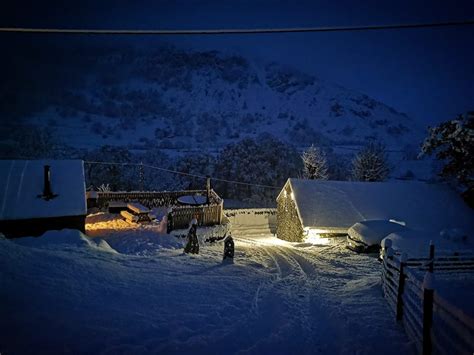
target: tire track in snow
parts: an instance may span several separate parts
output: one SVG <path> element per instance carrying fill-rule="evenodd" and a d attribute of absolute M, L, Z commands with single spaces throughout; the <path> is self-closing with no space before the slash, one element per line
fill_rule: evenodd
<path fill-rule="evenodd" d="M 284 246 L 273 246 L 266 249 L 280 266 L 282 273 L 282 278 L 273 284 L 273 289 L 278 291 L 287 309 L 285 316 L 289 323 L 293 324 L 293 329 L 299 329 L 299 333 L 308 343 L 304 345 L 309 347 L 313 345 L 315 340 L 315 327 L 311 318 L 311 294 L 313 286 L 311 280 L 311 276 L 314 272 L 314 269 L 305 264 L 304 266 L 295 258 L 291 249 Z"/>
<path fill-rule="evenodd" d="M 286 320 L 286 324 L 275 322 L 274 329 L 277 333 L 290 323 L 292 331 L 299 331 L 300 335 L 307 342 L 303 345 L 309 349 L 325 347 L 326 342 L 323 337 L 341 336 L 344 332 L 340 325 L 334 321 L 334 316 L 343 318 L 339 306 L 340 302 L 333 299 L 334 292 L 347 282 L 347 268 L 351 268 L 351 274 L 353 274 L 353 260 L 345 260 L 345 256 L 350 256 L 344 248 L 345 244 L 343 240 L 328 245 L 305 248 L 296 247 L 291 244 L 286 245 L 275 243 L 273 239 L 250 235 L 240 236 L 236 235 L 235 239 L 240 245 L 253 248 L 260 251 L 266 252 L 270 260 L 274 263 L 277 273 L 276 277 L 259 285 L 254 295 L 254 308 L 256 316 L 263 316 L 268 308 L 272 307 L 283 313 Z M 278 298 L 279 306 L 275 306 L 274 297 Z"/>
<path fill-rule="evenodd" d="M 306 250 L 295 248 L 291 246 L 278 248 L 279 252 L 295 262 L 295 267 L 305 274 L 305 279 L 306 305 L 298 308 L 301 314 L 304 333 L 300 336 L 310 339 L 307 345 L 312 353 L 317 352 L 328 353 L 332 353 L 334 345 L 327 341 L 328 338 L 344 338 L 347 331 L 347 319 L 346 310 L 341 308 L 340 300 L 334 299 L 334 294 L 338 288 L 346 284 L 346 278 L 336 281 L 334 279 L 335 275 L 341 267 L 347 271 L 346 267 L 350 264 L 345 262 L 328 265 L 328 261 L 336 258 L 340 258 L 345 249 L 340 249 L 343 244 L 337 243 L 337 246 L 327 247 L 315 253 L 313 248 Z"/>
<path fill-rule="evenodd" d="M 255 252 L 264 254 L 271 262 L 277 273 L 270 273 L 270 278 L 260 283 L 254 293 L 252 301 L 252 314 L 257 317 L 260 313 L 260 309 L 259 304 L 262 292 L 271 289 L 276 281 L 281 280 L 283 276 L 281 266 L 273 255 L 273 254 L 268 251 L 266 246 L 263 245 L 256 240 L 247 237 L 243 237 L 239 235 L 241 231 L 234 233 L 234 240 L 236 241 L 236 245 L 242 244 L 247 247 L 251 246 Z M 259 254 L 259 260 L 261 257 Z"/>
<path fill-rule="evenodd" d="M 236 243 L 246 247 L 251 247 L 256 251 L 265 253 L 267 257 L 275 267 L 276 273 L 268 280 L 261 283 L 254 292 L 252 312 L 261 322 L 264 318 L 270 331 L 265 337 L 286 337 L 288 331 L 295 332 L 294 337 L 304 334 L 305 342 L 298 346 L 303 346 L 309 350 L 310 344 L 314 344 L 315 339 L 314 330 L 310 317 L 310 294 L 312 285 L 309 281 L 309 275 L 314 275 L 314 269 L 309 263 L 301 263 L 292 256 L 291 248 L 271 244 L 260 236 L 242 236 L 234 235 Z M 254 339 L 255 343 L 250 347 L 256 349 L 262 346 L 260 339 Z M 270 313 L 278 313 L 280 316 L 272 316 L 267 320 Z M 249 319 L 249 322 L 255 322 L 255 319 Z"/>
<path fill-rule="evenodd" d="M 319 280 L 317 276 L 317 270 L 314 265 L 305 258 L 301 257 L 297 251 L 294 248 L 282 247 L 277 248 L 281 254 L 285 256 L 290 263 L 291 263 L 301 276 L 300 283 L 300 287 L 298 296 L 304 303 L 304 307 L 299 309 L 303 312 L 304 310 L 303 319 L 305 323 L 305 328 L 308 330 L 309 334 L 313 333 L 314 329 L 311 318 L 311 308 L 312 294 L 315 287 L 319 284 Z"/>
<path fill-rule="evenodd" d="M 375 259 L 371 256 L 355 254 L 345 249 L 345 239 L 334 239 L 330 245 L 303 247 L 290 243 L 280 243 L 270 237 L 266 238 L 259 236 L 246 235 L 237 239 L 241 246 L 250 247 L 266 252 L 269 260 L 273 261 L 277 270 L 277 276 L 260 285 L 254 295 L 258 318 L 249 321 L 261 322 L 267 329 L 258 335 L 275 339 L 285 339 L 287 345 L 301 353 L 344 353 L 359 349 L 358 353 L 367 353 L 380 348 L 363 340 L 363 335 L 374 334 L 381 336 L 388 334 L 402 344 L 406 337 L 400 329 L 391 325 L 391 319 L 387 314 L 387 306 L 377 287 L 379 269 Z M 252 335 L 248 352 L 253 353 L 265 352 L 265 340 Z M 334 342 L 328 339 L 341 339 Z"/>
<path fill-rule="evenodd" d="M 262 288 L 263 289 L 267 288 L 271 285 L 277 280 L 280 280 L 282 277 L 282 272 L 280 266 L 277 261 L 267 249 L 261 246 L 258 246 L 258 250 L 261 251 L 271 259 L 275 268 L 277 271 L 276 275 L 273 276 L 272 279 L 261 282 L 257 288 L 257 289 L 254 294 L 253 301 L 253 313 L 256 315 L 260 314 L 259 313 L 259 301 Z"/>
<path fill-rule="evenodd" d="M 258 299 L 262 298 L 261 303 L 265 303 L 264 295 L 270 297 L 277 292 L 282 296 L 282 302 L 288 305 L 287 317 L 294 327 L 300 326 L 302 332 L 310 342 L 307 346 L 320 346 L 324 341 L 318 342 L 317 338 L 322 339 L 320 335 L 316 336 L 315 334 L 341 334 L 341 329 L 333 324 L 331 329 L 321 329 L 322 324 L 331 320 L 332 301 L 325 298 L 333 292 L 334 280 L 338 268 L 346 266 L 346 261 L 328 265 L 328 261 L 340 259 L 341 251 L 344 255 L 343 243 L 337 243 L 333 245 L 314 247 L 308 250 L 287 246 L 273 245 L 259 242 L 256 238 L 246 237 L 241 240 L 249 245 L 257 246 L 267 252 L 269 256 L 278 266 L 280 278 L 271 283 L 263 285 L 258 291 Z M 346 279 L 342 279 L 341 284 L 345 283 Z M 318 248 L 316 254 L 314 248 Z"/>

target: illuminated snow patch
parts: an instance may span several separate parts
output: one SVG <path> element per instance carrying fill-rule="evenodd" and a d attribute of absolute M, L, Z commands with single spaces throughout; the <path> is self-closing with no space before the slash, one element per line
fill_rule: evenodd
<path fill-rule="evenodd" d="M 318 229 L 312 229 L 308 227 L 304 229 L 307 237 L 305 238 L 305 242 L 317 245 L 326 245 L 330 243 L 330 242 L 329 238 L 324 238 L 320 236 L 320 230 Z"/>

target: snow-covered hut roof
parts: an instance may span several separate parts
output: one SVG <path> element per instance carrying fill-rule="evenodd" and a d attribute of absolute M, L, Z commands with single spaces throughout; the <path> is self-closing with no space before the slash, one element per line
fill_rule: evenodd
<path fill-rule="evenodd" d="M 407 227 L 414 229 L 436 231 L 446 228 L 460 227 L 474 232 L 474 213 L 454 191 L 446 185 L 404 181 L 396 182 L 363 182 L 307 180 L 290 178 L 284 186 L 290 185 L 301 222 L 303 226 L 328 231 L 344 231 L 358 221 L 378 219 L 393 219 L 405 222 Z"/>
<path fill-rule="evenodd" d="M 0 220 L 11 220 L 67 216 L 78 216 L 86 214 L 85 184 L 83 161 L 79 160 L 0 160 Z M 41 197 L 44 187 L 44 165 L 50 166 L 52 192 L 56 197 L 48 200 Z"/>

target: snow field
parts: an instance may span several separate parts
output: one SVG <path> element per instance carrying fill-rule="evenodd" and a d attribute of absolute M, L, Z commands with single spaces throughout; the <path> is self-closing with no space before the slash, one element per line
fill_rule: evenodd
<path fill-rule="evenodd" d="M 153 225 L 130 228 L 117 228 L 120 222 L 112 218 L 107 222 L 95 215 L 95 222 L 116 226 L 106 229 L 107 236 L 89 238 L 76 231 L 49 232 L 39 239 L 25 238 L 20 241 L 0 239 L 0 262 L 2 319 L 0 323 L 0 351 L 7 353 L 27 353 L 34 349 L 47 353 L 65 352 L 114 354 L 119 353 L 187 353 L 200 354 L 245 353 L 249 354 L 274 353 L 368 354 L 377 352 L 392 353 L 413 353 L 414 349 L 400 326 L 396 324 L 382 295 L 380 285 L 380 266 L 374 257 L 346 252 L 344 240 L 334 240 L 331 245 L 318 246 L 307 243 L 290 243 L 282 241 L 267 233 L 233 230 L 236 247 L 234 263 L 222 263 L 223 243 L 201 245 L 200 254 L 191 256 L 182 252 L 184 239 L 157 233 Z"/>

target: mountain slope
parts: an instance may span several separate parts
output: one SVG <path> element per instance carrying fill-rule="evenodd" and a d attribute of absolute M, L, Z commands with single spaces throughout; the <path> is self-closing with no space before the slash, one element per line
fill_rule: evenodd
<path fill-rule="evenodd" d="M 409 144 L 418 144 L 423 132 L 409 117 L 367 96 L 321 80 L 313 76 L 273 63 L 257 66 L 240 56 L 224 55 L 216 51 L 196 52 L 180 50 L 174 47 L 165 46 L 152 50 L 122 49 L 97 49 L 62 55 L 61 60 L 47 67 L 53 77 L 58 78 L 54 85 L 49 80 L 44 82 L 44 87 L 31 93 L 29 97 L 40 96 L 33 101 L 42 103 L 35 110 L 23 116 L 23 121 L 54 128 L 62 141 L 76 148 L 92 148 L 105 144 L 121 145 L 145 149 L 152 146 L 176 149 L 217 149 L 230 142 L 267 132 L 298 146 L 305 146 L 315 143 L 334 145 L 361 145 L 369 139 L 378 139 L 393 149 L 402 149 Z"/>

